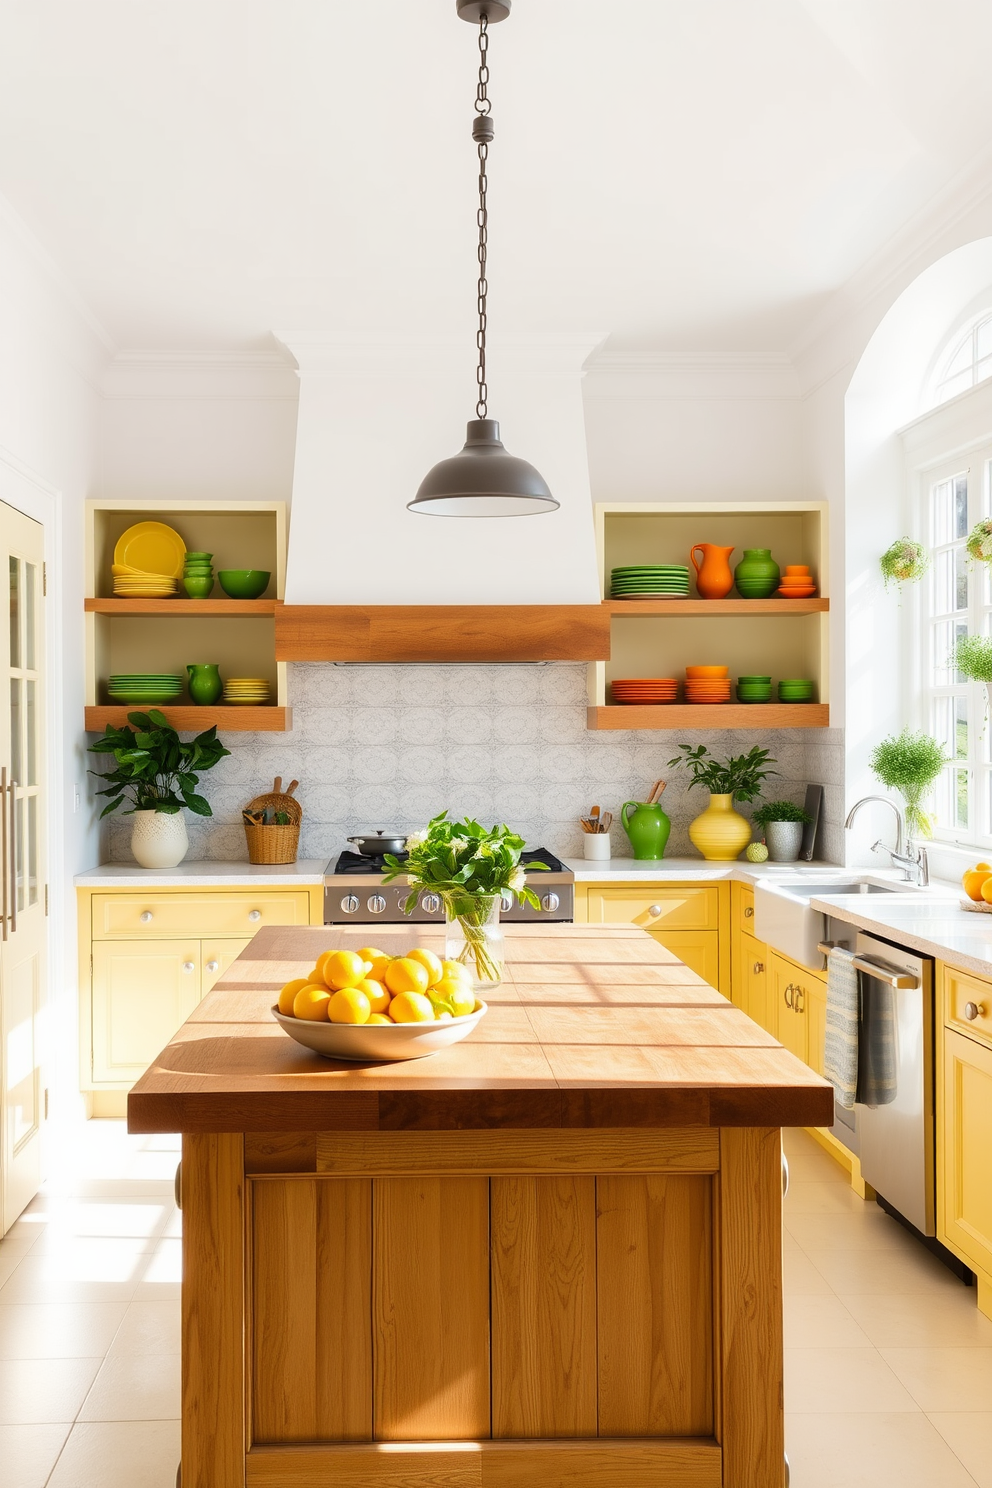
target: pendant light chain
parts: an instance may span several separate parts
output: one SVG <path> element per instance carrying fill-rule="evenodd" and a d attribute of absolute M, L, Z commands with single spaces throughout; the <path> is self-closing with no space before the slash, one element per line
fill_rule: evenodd
<path fill-rule="evenodd" d="M 487 180 L 488 146 L 493 137 L 493 125 L 490 112 L 491 106 L 487 91 L 489 82 L 488 53 L 488 16 L 483 12 L 479 25 L 479 66 L 475 104 L 476 118 L 473 124 L 473 137 L 477 143 L 479 166 L 478 184 L 479 200 L 477 215 L 478 235 L 478 262 L 477 307 L 478 317 L 477 342 L 478 355 L 477 376 L 478 399 L 475 411 L 479 419 L 486 419 L 488 396 L 486 358 L 488 281 L 487 274 L 488 241 Z"/>

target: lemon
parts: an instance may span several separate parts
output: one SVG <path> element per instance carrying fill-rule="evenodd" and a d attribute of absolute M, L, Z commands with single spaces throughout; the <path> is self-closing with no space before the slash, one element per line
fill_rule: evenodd
<path fill-rule="evenodd" d="M 458 977 L 464 980 L 471 981 L 471 973 L 465 964 L 456 960 L 444 960 L 442 963 L 444 977 Z"/>
<path fill-rule="evenodd" d="M 326 1021 L 331 995 L 325 987 L 307 984 L 297 992 L 293 1006 L 293 1014 L 296 1018 L 309 1021 Z"/>
<path fill-rule="evenodd" d="M 428 987 L 432 986 L 441 980 L 444 974 L 443 966 L 441 960 L 430 950 L 417 947 L 407 953 L 407 959 L 417 961 L 425 967 L 429 975 Z"/>
<path fill-rule="evenodd" d="M 278 1000 L 278 1011 L 285 1016 L 293 1016 L 293 1007 L 296 994 L 309 984 L 305 977 L 289 981 L 281 990 Z"/>
<path fill-rule="evenodd" d="M 328 1009 L 328 1016 L 331 1022 L 341 1024 L 363 1024 L 368 1022 L 371 1012 L 369 998 L 357 987 L 338 988 L 330 999 Z"/>
<path fill-rule="evenodd" d="M 452 1013 L 446 1010 L 443 1010 L 436 1013 L 436 1021 L 444 1022 L 453 1021 Z"/>
<path fill-rule="evenodd" d="M 403 991 L 392 1000 L 389 1010 L 390 1019 L 397 1023 L 408 1023 L 435 1020 L 435 1011 L 429 999 L 420 992 L 412 991 Z"/>
<path fill-rule="evenodd" d="M 390 993 L 380 982 L 370 977 L 361 981 L 356 989 L 363 992 L 369 1001 L 372 1013 L 377 1014 L 386 1012 L 390 1002 Z"/>
<path fill-rule="evenodd" d="M 366 976 L 371 969 L 371 965 L 357 952 L 340 950 L 329 953 L 322 969 L 324 979 L 328 986 L 336 990 L 357 986 Z"/>
<path fill-rule="evenodd" d="M 458 977 L 446 976 L 429 990 L 429 995 L 436 1008 L 448 1011 L 455 1017 L 465 1016 L 475 1010 L 476 1000 L 474 992 L 466 980 Z"/>
<path fill-rule="evenodd" d="M 380 1025 L 392 1023 L 392 1019 L 384 1013 L 371 1013 L 367 1023 Z"/>
<path fill-rule="evenodd" d="M 421 962 L 408 957 L 402 957 L 392 961 L 386 969 L 385 976 L 385 983 L 390 992 L 396 995 L 404 993 L 424 993 L 429 985 L 429 972 Z"/>
<path fill-rule="evenodd" d="M 322 973 L 319 959 L 317 963 L 308 974 L 306 979 L 308 983 L 326 987 L 327 985 Z"/>
<path fill-rule="evenodd" d="M 375 947 L 364 947 L 359 949 L 357 954 L 370 963 L 369 978 L 378 982 L 383 982 L 385 969 L 393 958 L 392 956 Z"/>

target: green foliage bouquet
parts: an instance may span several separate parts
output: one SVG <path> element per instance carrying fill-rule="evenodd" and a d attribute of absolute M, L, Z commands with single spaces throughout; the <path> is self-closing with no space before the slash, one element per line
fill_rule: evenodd
<path fill-rule="evenodd" d="M 668 762 L 670 768 L 684 766 L 689 769 L 691 776 L 690 788 L 700 785 L 716 795 L 729 795 L 736 801 L 752 802 L 760 793 L 764 780 L 777 772 L 766 767 L 776 763 L 768 750 L 755 746 L 745 755 L 733 756 L 722 762 L 710 754 L 706 746 L 701 744 L 695 747 L 687 744 L 680 744 L 681 754 Z"/>
<path fill-rule="evenodd" d="M 886 787 L 898 790 L 905 800 L 907 829 L 925 837 L 932 836 L 932 818 L 922 808 L 922 802 L 949 761 L 941 745 L 924 732 L 915 732 L 907 728 L 898 735 L 890 736 L 877 745 L 869 757 L 869 765 L 875 775 Z"/>
<path fill-rule="evenodd" d="M 105 734 L 88 747 L 91 753 L 112 755 L 116 767 L 106 772 L 90 771 L 107 783 L 97 794 L 109 798 L 101 813 L 101 818 L 115 811 L 124 801 L 129 802 L 125 814 L 150 810 L 166 814 L 176 814 L 185 806 L 200 817 L 213 815 L 209 802 L 195 791 L 201 773 L 211 768 L 231 752 L 216 738 L 216 725 L 185 744 L 160 711 L 152 709 L 147 713 L 133 712 L 126 715 L 135 728 L 107 726 Z"/>
<path fill-rule="evenodd" d="M 444 903 L 448 921 L 459 925 L 462 939 L 454 958 L 466 962 L 473 960 L 479 981 L 496 984 L 502 976 L 502 956 L 498 949 L 498 939 L 489 927 L 498 920 L 499 901 L 503 894 L 512 894 L 521 903 L 540 909 L 539 897 L 526 885 L 520 858 L 525 842 L 505 825 L 495 825 L 488 830 L 472 818 L 453 823 L 445 811 L 431 820 L 425 832 L 415 832 L 406 839 L 407 857 L 403 862 L 391 854 L 385 855 L 387 883 L 404 874 L 410 879 L 410 891 L 403 908 L 409 914 L 423 891 L 438 893 Z M 546 869 L 546 864 L 529 864 L 529 868 Z"/>

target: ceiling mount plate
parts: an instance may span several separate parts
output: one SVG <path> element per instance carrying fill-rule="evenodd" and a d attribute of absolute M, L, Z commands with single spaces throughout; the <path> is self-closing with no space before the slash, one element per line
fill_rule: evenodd
<path fill-rule="evenodd" d="M 512 0 L 456 0 L 456 9 L 460 18 L 473 24 L 478 24 L 486 14 L 490 25 L 504 20 L 510 15 Z"/>

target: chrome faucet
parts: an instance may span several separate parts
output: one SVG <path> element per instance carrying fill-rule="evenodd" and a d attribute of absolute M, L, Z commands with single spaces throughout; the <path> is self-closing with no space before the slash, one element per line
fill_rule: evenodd
<path fill-rule="evenodd" d="M 880 803 L 890 808 L 895 813 L 897 828 L 895 849 L 890 848 L 879 840 L 872 845 L 872 851 L 886 851 L 893 863 L 902 869 L 905 879 L 921 887 L 929 886 L 929 866 L 926 848 L 907 839 L 904 846 L 905 830 L 903 813 L 897 804 L 889 798 L 874 795 L 859 799 L 849 811 L 844 825 L 846 830 L 850 829 L 859 810 L 867 804 Z"/>

